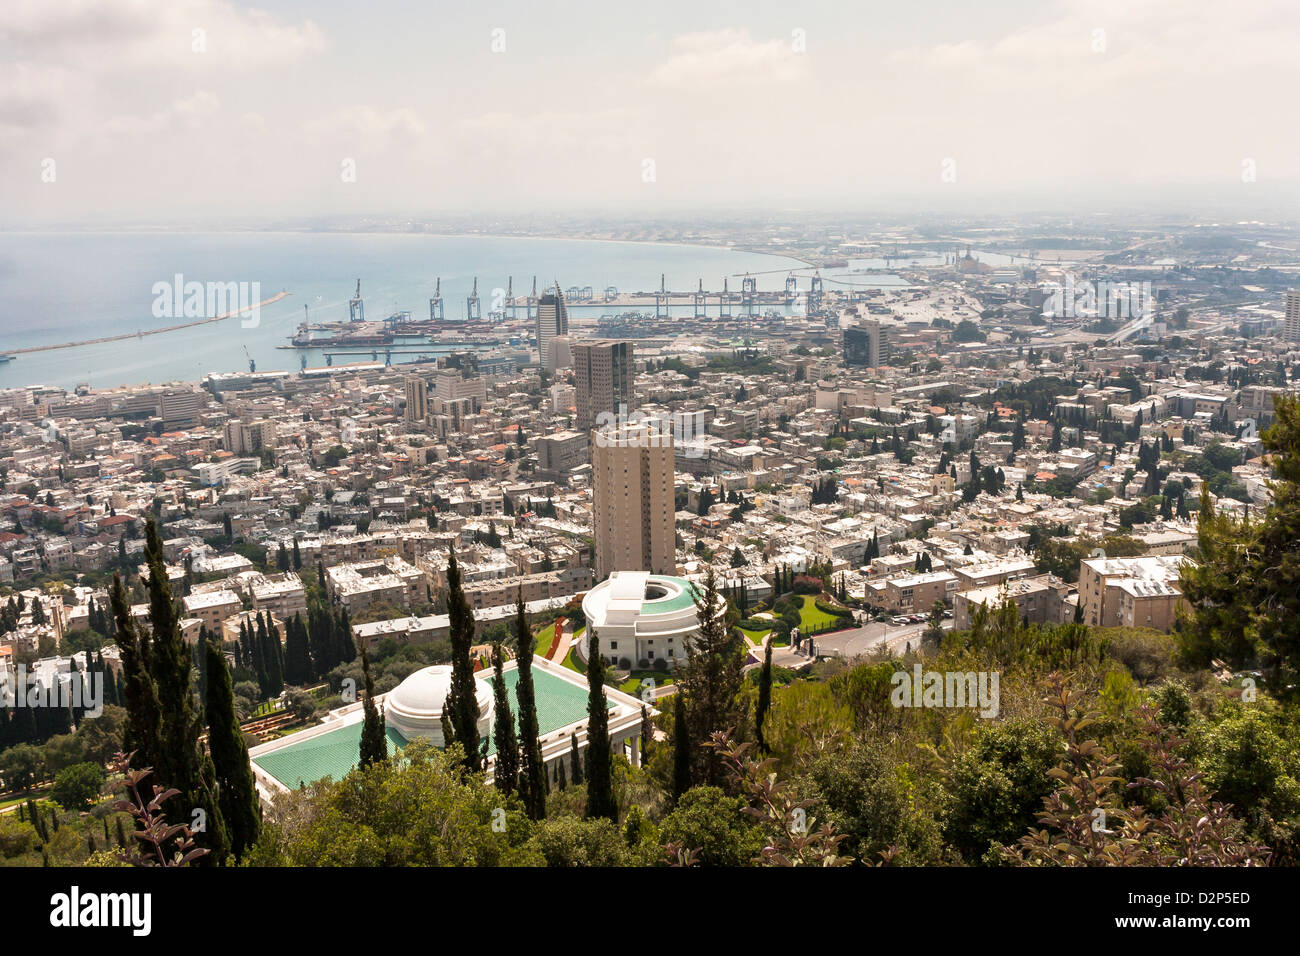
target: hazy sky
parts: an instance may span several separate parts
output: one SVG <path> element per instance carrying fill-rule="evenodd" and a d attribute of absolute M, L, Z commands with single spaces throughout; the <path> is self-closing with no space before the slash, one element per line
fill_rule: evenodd
<path fill-rule="evenodd" d="M 1187 0 L 829 3 L 751 2 L 353 2 L 265 0 L 255 7 L 221 0 L 4 0 L 0 23 L 0 225 L 83 220 L 180 222 L 229 217 L 551 210 L 562 205 L 646 214 L 694 203 L 780 208 L 795 204 L 864 206 L 910 196 L 924 204 L 1044 196 L 1056 207 L 1170 189 L 1260 200 L 1291 193 L 1299 182 L 1300 5 L 1293 0 L 1191 2 Z"/>

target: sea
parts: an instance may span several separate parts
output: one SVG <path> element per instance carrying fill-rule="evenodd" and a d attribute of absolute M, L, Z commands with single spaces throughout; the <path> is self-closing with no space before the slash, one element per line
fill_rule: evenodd
<path fill-rule="evenodd" d="M 558 282 L 561 289 L 593 287 L 592 303 L 571 302 L 574 318 L 627 311 L 598 303 L 606 287 L 625 292 L 655 291 L 664 275 L 669 290 L 720 290 L 725 276 L 732 293 L 739 293 L 743 275 L 753 275 L 760 291 L 780 290 L 791 273 L 804 292 L 814 271 L 795 258 L 698 245 L 598 240 L 410 234 L 260 232 L 210 233 L 182 232 L 0 232 L 0 356 L 22 348 L 129 334 L 127 339 L 17 355 L 0 363 L 0 388 L 35 385 L 107 387 L 201 379 L 207 373 L 247 370 L 251 360 L 259 372 L 324 366 L 328 360 L 320 349 L 285 350 L 300 322 L 345 322 L 359 279 L 366 320 L 379 320 L 404 310 L 416 319 L 429 317 L 429 300 L 440 277 L 445 319 L 462 320 L 476 278 L 484 318 L 511 280 L 515 296 L 529 293 L 535 276 L 540 292 Z M 263 300 L 285 291 L 289 295 L 260 309 L 256 324 L 239 317 L 153 335 L 136 333 L 194 320 L 158 307 L 159 285 L 174 286 L 178 277 L 185 283 L 241 283 Z M 887 273 L 854 274 L 853 268 L 878 268 L 865 260 L 824 276 L 827 287 L 906 286 L 903 278 Z M 393 364 L 438 354 L 439 348 L 403 341 Z M 335 361 L 370 361 L 368 353 Z"/>

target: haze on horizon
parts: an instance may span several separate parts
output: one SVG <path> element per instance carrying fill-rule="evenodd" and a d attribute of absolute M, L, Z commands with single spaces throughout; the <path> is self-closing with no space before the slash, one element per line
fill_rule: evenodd
<path fill-rule="evenodd" d="M 185 223 L 289 217 L 552 213 L 562 209 L 642 216 L 706 209 L 1037 208 L 1079 213 L 1161 201 L 1195 210 L 1202 202 L 1263 219 L 1295 214 L 1300 188 L 1300 138 L 1295 121 L 1300 10 L 1291 0 L 1263 0 L 1250 6 L 1146 0 L 843 5 L 660 2 L 651 6 L 579 2 L 402 5 L 212 0 L 8 0 L 0 28 L 0 229 L 66 223 Z"/>

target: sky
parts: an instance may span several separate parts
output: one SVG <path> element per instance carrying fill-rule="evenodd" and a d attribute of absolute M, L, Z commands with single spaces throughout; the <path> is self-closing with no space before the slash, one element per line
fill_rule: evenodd
<path fill-rule="evenodd" d="M 1299 188 L 1300 5 L 1293 0 L 1258 0 L 1249 4 L 1187 0 L 990 0 L 986 2 L 586 2 L 264 0 L 255 6 L 219 0 L 6 0 L 0 24 L 0 229 L 65 223 L 191 223 L 307 217 L 553 214 L 559 210 L 637 216 L 723 207 L 752 210 L 999 207 L 1030 204 L 1062 211 L 1166 198 L 1175 206 L 1211 197 L 1252 210 L 1292 210 Z"/>

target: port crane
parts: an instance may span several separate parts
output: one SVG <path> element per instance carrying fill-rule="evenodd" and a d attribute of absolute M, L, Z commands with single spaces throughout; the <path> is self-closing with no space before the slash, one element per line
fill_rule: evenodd
<path fill-rule="evenodd" d="M 243 349 L 248 360 L 249 370 L 250 374 L 254 374 L 256 369 L 255 360 L 251 356 L 245 344 Z"/>
<path fill-rule="evenodd" d="M 441 294 L 440 281 L 440 277 L 437 277 L 434 296 L 429 301 L 430 321 L 441 321 L 444 316 L 444 306 Z"/>
<path fill-rule="evenodd" d="M 360 279 L 358 278 L 354 297 L 349 301 L 349 319 L 353 322 L 364 322 L 364 306 L 360 290 Z"/>

